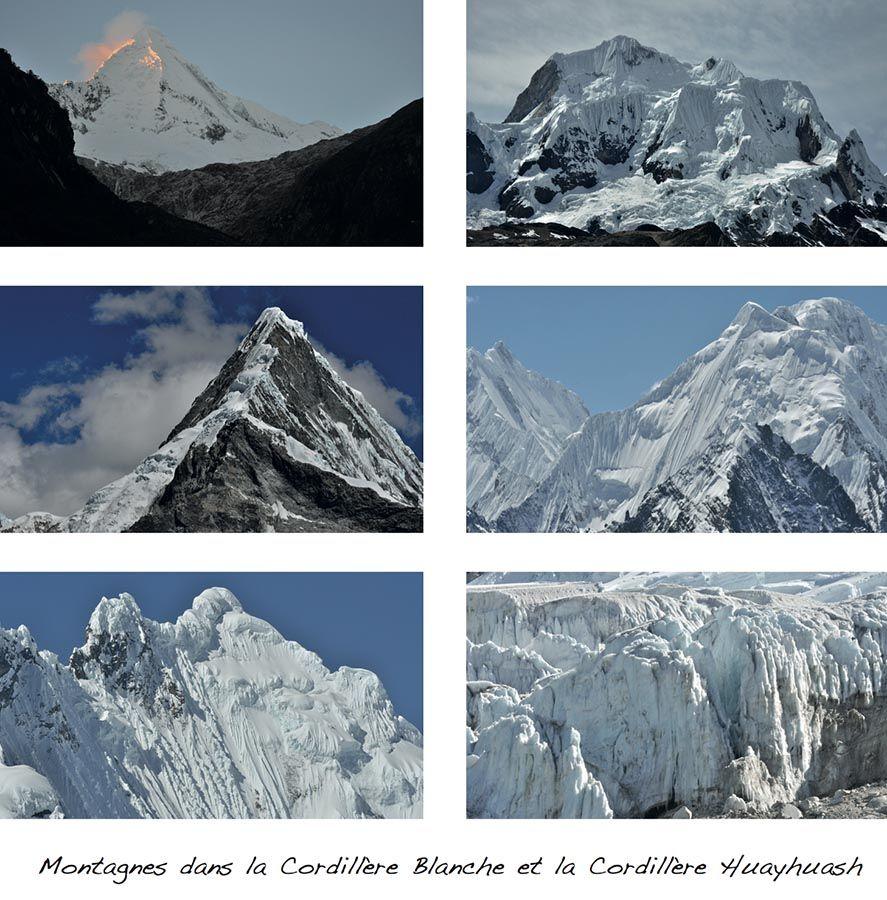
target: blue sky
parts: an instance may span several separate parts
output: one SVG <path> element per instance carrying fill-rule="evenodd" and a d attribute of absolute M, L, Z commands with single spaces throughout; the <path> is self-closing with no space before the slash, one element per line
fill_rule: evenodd
<path fill-rule="evenodd" d="M 73 649 L 82 645 L 89 618 L 102 596 L 119 596 L 123 592 L 131 593 L 146 616 L 157 621 L 174 621 L 201 591 L 209 587 L 226 587 L 238 597 L 246 612 L 271 623 L 284 636 L 319 654 L 327 668 L 335 669 L 344 665 L 372 670 L 380 677 L 397 711 L 421 729 L 423 722 L 422 574 L 413 573 L 0 573 L 0 627 L 12 628 L 25 623 L 41 649 L 54 651 L 66 663 Z"/>
<path fill-rule="evenodd" d="M 840 288 L 832 287 L 774 287 L 535 288 L 469 288 L 468 319 L 468 345 L 484 351 L 501 338 L 524 365 L 560 382 L 580 395 L 591 412 L 622 409 L 636 402 L 651 386 L 668 374 L 681 362 L 718 336 L 730 323 L 744 302 L 752 299 L 769 310 L 813 297 L 836 296 L 854 303 L 876 321 L 887 324 L 887 288 Z"/>
<path fill-rule="evenodd" d="M 802 81 L 811 88 L 827 121 L 844 137 L 852 127 L 859 131 L 873 160 L 887 170 L 887 84 L 884 77 L 884 49 L 887 44 L 887 3 L 881 0 L 681 0 L 667 3 L 657 0 L 547 0 L 468 0 L 469 106 L 483 121 L 502 121 L 533 74 L 552 53 L 588 49 L 618 34 L 626 34 L 686 62 L 699 62 L 711 56 L 729 58 L 748 76 Z"/>
<path fill-rule="evenodd" d="M 263 308 L 274 305 L 304 323 L 310 338 L 337 370 L 392 424 L 420 457 L 422 453 L 422 289 L 401 287 L 197 288 L 0 288 L 4 320 L 0 344 L 0 512 L 10 517 L 34 510 L 70 515 L 93 491 L 127 472 L 158 446 L 233 351 Z"/>
<path fill-rule="evenodd" d="M 9 50 L 17 64 L 52 82 L 83 77 L 76 58 L 82 46 L 102 41 L 106 25 L 124 12 L 134 12 L 163 33 L 175 47 L 222 88 L 298 121 L 324 120 L 348 130 L 378 121 L 422 94 L 422 0 L 253 0 L 247 3 L 221 3 L 216 0 L 145 0 L 131 6 L 105 0 L 81 0 L 65 3 L 54 0 L 31 0 L 0 4 L 0 45 Z"/>

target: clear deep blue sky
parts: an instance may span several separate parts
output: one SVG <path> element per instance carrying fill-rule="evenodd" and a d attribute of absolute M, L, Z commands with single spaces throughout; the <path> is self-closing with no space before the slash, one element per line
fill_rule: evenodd
<path fill-rule="evenodd" d="M 361 360 L 369 360 L 385 381 L 416 400 L 416 417 L 421 419 L 422 387 L 422 312 L 421 289 L 404 287 L 273 287 L 227 287 L 209 289 L 219 322 L 253 322 L 264 307 L 279 306 L 291 317 L 303 322 L 310 337 L 351 365 Z M 0 401 L 14 402 L 29 386 L 60 378 L 58 361 L 74 356 L 80 364 L 71 377 L 81 380 L 111 363 L 121 363 L 127 355 L 141 350 L 136 334 L 144 323 L 137 321 L 103 324 L 96 322 L 92 306 L 104 292 L 135 293 L 143 288 L 67 287 L 0 288 L 0 302 L 5 313 L 0 337 Z M 421 458 L 422 432 L 403 437 Z M 23 435 L 28 442 L 53 438 L 38 428 Z"/>
<path fill-rule="evenodd" d="M 838 296 L 860 307 L 874 320 L 887 325 L 887 288 L 774 287 L 536 288 L 468 288 L 468 345 L 484 351 L 501 338 L 527 368 L 533 369 L 577 392 L 591 412 L 620 409 L 633 404 L 655 383 L 670 373 L 678 364 L 718 336 L 728 326 L 744 302 L 752 299 L 769 310 L 813 297 Z"/>
<path fill-rule="evenodd" d="M 137 10 L 181 52 L 221 87 L 298 121 L 324 120 L 348 130 L 375 122 L 422 95 L 422 0 L 252 0 L 240 3 L 205 0 L 148 0 L 126 4 L 104 0 L 23 0 L 5 0 L 0 6 L 0 45 L 8 49 L 19 66 L 30 68 L 48 82 L 82 77 L 75 58 L 82 45 L 101 41 L 105 24 L 126 10 Z"/>
<path fill-rule="evenodd" d="M 201 591 L 209 587 L 226 587 L 238 597 L 246 612 L 271 623 L 284 636 L 319 654 L 328 668 L 335 669 L 343 665 L 369 669 L 380 677 L 397 711 L 422 729 L 423 719 L 422 574 L 411 573 L 1 573 L 0 578 L 0 627 L 11 628 L 25 623 L 41 649 L 54 651 L 65 663 L 74 647 L 82 645 L 89 617 L 102 596 L 113 597 L 128 591 L 136 600 L 144 615 L 157 621 L 174 621 Z"/>

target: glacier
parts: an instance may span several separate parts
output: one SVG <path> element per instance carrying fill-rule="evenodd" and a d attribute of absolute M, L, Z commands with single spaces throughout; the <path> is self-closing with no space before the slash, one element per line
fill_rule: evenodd
<path fill-rule="evenodd" d="M 685 63 L 621 34 L 587 51 L 554 54 L 534 74 L 503 123 L 484 123 L 469 113 L 467 125 L 468 157 L 467 189 L 469 238 L 476 242 L 483 231 L 501 245 L 517 235 L 529 242 L 546 232 L 552 244 L 622 234 L 628 243 L 654 245 L 684 232 L 687 243 L 884 244 L 887 240 L 887 179 L 870 158 L 857 130 L 842 138 L 825 120 L 809 88 L 800 82 L 747 77 L 731 61 L 712 57 L 698 64 Z"/>
<path fill-rule="evenodd" d="M 795 573 L 793 593 L 785 593 L 746 573 L 693 576 L 696 586 L 685 585 L 681 575 L 613 574 L 571 582 L 566 575 L 522 583 L 501 575 L 499 583 L 469 583 L 467 594 L 467 716 L 468 814 L 483 818 L 740 817 L 822 817 L 887 815 L 887 574 L 825 575 Z M 828 586 L 855 584 L 854 596 L 829 593 Z M 871 798 L 864 808 L 850 805 L 858 795 Z M 788 573 L 773 573 L 776 586 Z M 729 587 L 738 581 L 756 586 Z"/>
<path fill-rule="evenodd" d="M 490 453 L 488 448 L 514 441 L 500 404 L 468 420 L 468 485 L 485 485 L 488 495 L 476 492 L 469 497 L 469 519 L 478 530 L 515 531 L 621 531 L 852 532 L 884 530 L 887 518 L 887 329 L 844 300 L 825 296 L 769 311 L 753 301 L 745 304 L 723 333 L 680 365 L 629 409 L 591 414 L 556 446 L 555 458 L 533 468 L 537 485 L 525 485 L 513 503 L 509 473 L 530 465 Z M 511 397 L 521 398 L 539 378 L 518 365 L 497 370 Z M 483 383 L 469 375 L 469 410 L 484 409 Z M 567 389 L 549 386 L 547 397 Z"/>
<path fill-rule="evenodd" d="M 80 510 L 67 517 L 37 511 L 0 524 L 0 532 L 237 531 L 405 531 L 421 529 L 422 466 L 397 433 L 358 392 L 347 384 L 312 345 L 302 323 L 290 318 L 279 307 L 266 308 L 217 376 L 195 400 L 186 416 L 170 433 L 160 447 L 126 475 L 95 492 Z"/>
<path fill-rule="evenodd" d="M 132 595 L 101 599 L 89 621 L 84 642 L 64 665 L 53 652 L 40 651 L 26 626 L 0 631 L 0 817 L 151 818 L 407 818 L 422 816 L 422 734 L 395 711 L 378 677 L 368 670 L 346 667 L 331 672 L 316 654 L 283 636 L 268 623 L 249 615 L 229 590 L 213 587 L 201 593 L 175 622 L 158 623 L 143 616 Z"/>
<path fill-rule="evenodd" d="M 49 85 L 50 94 L 67 112 L 73 125 L 76 153 L 82 157 L 153 174 L 169 171 L 200 168 L 212 163 L 233 163 L 266 159 L 344 134 L 341 129 L 324 122 L 297 123 L 217 87 L 196 65 L 187 60 L 157 28 L 144 27 L 109 56 L 89 79 L 79 82 L 68 81 Z"/>

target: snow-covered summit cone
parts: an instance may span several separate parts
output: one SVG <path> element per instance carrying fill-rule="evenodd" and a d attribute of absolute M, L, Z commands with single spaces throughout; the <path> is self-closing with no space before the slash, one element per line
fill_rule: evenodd
<path fill-rule="evenodd" d="M 879 209 L 887 205 L 887 180 L 869 158 L 856 131 L 844 141 L 825 120 L 809 88 L 801 82 L 747 77 L 731 61 L 713 58 L 697 64 L 686 63 L 620 35 L 588 51 L 553 55 L 535 74 L 502 124 L 486 124 L 468 116 L 469 227 L 521 220 L 556 223 L 594 232 L 628 231 L 651 224 L 670 231 L 714 222 L 737 241 L 760 239 L 775 233 L 787 233 L 846 202 Z"/>
<path fill-rule="evenodd" d="M 61 531 L 400 531 L 421 529 L 422 466 L 397 433 L 356 390 L 347 385 L 311 343 L 301 323 L 290 319 L 278 308 L 266 309 L 212 382 L 202 392 L 160 447 L 128 474 L 96 492 L 79 511 L 67 518 L 42 525 L 40 530 Z M 28 515 L 14 521 L 6 530 L 34 531 L 43 521 Z"/>
<path fill-rule="evenodd" d="M 755 303 L 746 303 L 721 335 L 682 364 L 632 408 L 592 415 L 577 433 L 567 439 L 560 457 L 543 483 L 522 504 L 501 514 L 496 526 L 504 530 L 555 531 L 624 527 L 648 530 L 882 530 L 887 522 L 887 329 L 846 301 L 822 297 L 770 312 Z"/>
<path fill-rule="evenodd" d="M 52 653 L 40 652 L 26 628 L 0 632 L 0 817 L 63 814 L 70 817 L 412 817 L 422 815 L 422 738 L 417 729 L 397 714 L 375 673 L 346 667 L 331 672 L 317 655 L 283 636 L 267 622 L 249 615 L 229 590 L 210 587 L 174 622 L 156 622 L 144 616 L 130 594 L 102 599 L 90 619 L 83 646 L 74 650 L 66 667 Z"/>
<path fill-rule="evenodd" d="M 523 367 L 503 342 L 499 341 L 483 354 L 470 347 L 467 358 L 468 508 L 486 520 L 493 521 L 504 509 L 518 504 L 540 483 L 560 454 L 567 437 L 578 429 L 588 416 L 588 412 L 579 397 L 558 383 Z"/>
<path fill-rule="evenodd" d="M 235 96 L 215 85 L 156 29 L 145 26 L 113 52 L 87 81 L 49 85 L 52 96 L 67 110 L 74 129 L 77 155 L 149 172 L 197 168 L 215 162 L 231 163 L 268 158 L 342 134 L 341 130 L 324 122 L 301 124 L 274 113 L 255 103 Z"/>

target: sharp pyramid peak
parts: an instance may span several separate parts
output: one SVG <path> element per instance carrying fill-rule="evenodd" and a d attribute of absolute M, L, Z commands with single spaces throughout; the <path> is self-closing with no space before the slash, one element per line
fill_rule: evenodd
<path fill-rule="evenodd" d="M 499 338 L 485 354 L 489 359 L 498 358 L 508 363 L 512 363 L 516 360 L 510 349 L 504 341 Z"/>
<path fill-rule="evenodd" d="M 252 343 L 267 336 L 270 332 L 279 327 L 293 334 L 303 338 L 308 338 L 302 321 L 290 318 L 280 307 L 271 306 L 264 309 L 258 317 L 248 335 L 244 340 L 244 345 L 248 342 Z"/>

